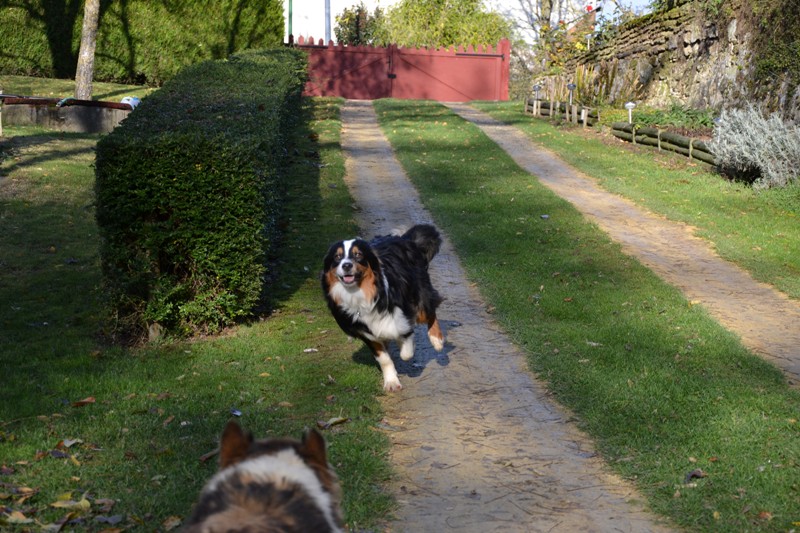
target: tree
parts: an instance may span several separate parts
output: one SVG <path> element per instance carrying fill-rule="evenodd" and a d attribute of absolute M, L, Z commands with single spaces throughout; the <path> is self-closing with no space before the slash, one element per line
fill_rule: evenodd
<path fill-rule="evenodd" d="M 382 25 L 384 21 L 383 13 L 380 8 L 376 8 L 373 14 L 371 15 L 362 1 L 359 5 L 344 9 L 342 13 L 336 17 L 336 26 L 334 30 L 337 42 L 349 45 L 371 45 L 378 44 L 377 39 Z"/>
<path fill-rule="evenodd" d="M 395 43 L 401 46 L 412 47 L 441 47 L 496 44 L 500 39 L 509 37 L 511 33 L 511 23 L 499 13 L 485 10 L 481 0 L 403 0 L 388 10 L 381 37 L 384 43 Z"/>
<path fill-rule="evenodd" d="M 81 42 L 75 78 L 76 82 L 75 97 L 78 99 L 90 100 L 92 95 L 92 85 L 94 73 L 94 61 L 100 12 L 100 0 L 85 0 L 84 15 L 82 29 Z"/>

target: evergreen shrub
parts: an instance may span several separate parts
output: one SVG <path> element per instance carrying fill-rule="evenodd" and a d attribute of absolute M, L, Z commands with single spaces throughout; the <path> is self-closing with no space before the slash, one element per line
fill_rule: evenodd
<path fill-rule="evenodd" d="M 797 182 L 800 175 L 797 163 L 800 159 L 800 129 L 796 126 L 786 122 L 777 114 L 773 113 L 768 116 L 753 105 L 740 109 L 724 110 L 715 128 L 713 138 L 708 147 L 715 156 L 717 166 L 724 172 L 737 178 L 752 182 L 756 188 L 782 187 Z"/>
<path fill-rule="evenodd" d="M 101 255 L 104 289 L 111 315 L 110 334 L 117 338 L 138 339 L 163 331 L 181 334 L 216 331 L 251 313 L 261 294 L 266 255 L 277 234 L 276 225 L 281 203 L 279 171 L 287 137 L 299 112 L 300 100 L 306 77 L 306 58 L 301 52 L 290 48 L 241 53 L 227 60 L 203 62 L 187 68 L 143 101 L 114 131 L 98 142 L 96 161 L 96 214 L 101 236 Z"/>

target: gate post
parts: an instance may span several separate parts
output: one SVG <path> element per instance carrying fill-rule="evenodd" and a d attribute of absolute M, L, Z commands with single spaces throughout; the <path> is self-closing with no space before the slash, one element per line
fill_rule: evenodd
<path fill-rule="evenodd" d="M 500 66 L 501 70 L 499 78 L 499 94 L 497 99 L 501 101 L 507 101 L 509 97 L 510 65 L 510 43 L 509 39 L 505 38 L 499 41 L 497 53 L 501 55 L 501 59 Z"/>

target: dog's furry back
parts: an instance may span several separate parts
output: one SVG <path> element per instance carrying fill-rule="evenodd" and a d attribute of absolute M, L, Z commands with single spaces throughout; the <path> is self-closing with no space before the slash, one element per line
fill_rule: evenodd
<path fill-rule="evenodd" d="M 401 230 L 392 231 L 391 236 L 378 237 L 372 241 L 372 244 L 378 248 L 384 248 L 386 243 L 395 238 L 405 239 L 412 242 L 422 254 L 425 259 L 426 267 L 439 252 L 442 241 L 441 237 L 438 231 L 434 226 L 427 224 L 418 224 L 405 231 Z"/>

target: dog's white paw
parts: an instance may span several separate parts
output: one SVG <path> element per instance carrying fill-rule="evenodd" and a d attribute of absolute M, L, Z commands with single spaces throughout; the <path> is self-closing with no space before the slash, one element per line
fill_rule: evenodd
<path fill-rule="evenodd" d="M 408 361 L 414 357 L 414 342 L 413 336 L 403 340 L 400 351 L 400 358 L 404 361 Z"/>
<path fill-rule="evenodd" d="M 444 338 L 431 335 L 429 335 L 429 339 L 433 347 L 437 352 L 443 350 L 445 343 Z"/>
<path fill-rule="evenodd" d="M 387 380 L 385 378 L 383 386 L 385 392 L 399 392 L 403 388 L 398 378 Z"/>

